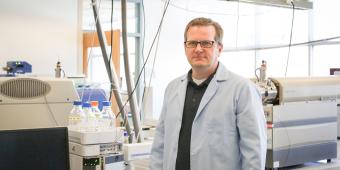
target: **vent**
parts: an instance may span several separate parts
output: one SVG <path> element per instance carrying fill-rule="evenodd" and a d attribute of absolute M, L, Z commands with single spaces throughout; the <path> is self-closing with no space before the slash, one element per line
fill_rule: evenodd
<path fill-rule="evenodd" d="M 20 99 L 26 99 L 35 98 L 47 95 L 51 88 L 50 85 L 42 81 L 37 79 L 27 78 L 18 78 L 14 79 L 8 80 L 0 84 L 0 93 L 8 97 Z"/>

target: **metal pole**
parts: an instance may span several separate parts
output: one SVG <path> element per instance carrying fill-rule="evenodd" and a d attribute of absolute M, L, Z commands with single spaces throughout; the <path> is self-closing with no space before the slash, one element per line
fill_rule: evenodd
<path fill-rule="evenodd" d="M 105 65 L 107 72 L 115 98 L 117 102 L 121 115 L 121 116 L 125 123 L 125 127 L 127 132 L 129 136 L 129 143 L 132 143 L 133 138 L 131 134 L 131 130 L 126 116 L 125 118 L 125 113 L 122 100 L 120 93 L 119 83 L 115 69 L 114 65 L 109 66 L 111 61 L 108 60 L 107 50 L 106 52 L 106 47 L 107 41 L 106 43 L 106 38 L 102 30 L 99 18 L 97 3 L 97 0 L 91 0 L 94 14 L 94 17 L 96 22 L 96 26 L 98 37 Z"/>
<path fill-rule="evenodd" d="M 140 116 L 135 93 L 132 93 L 133 89 L 132 88 L 132 84 L 130 72 L 128 51 L 127 36 L 127 28 L 126 9 L 126 5 L 127 1 L 126 0 L 122 0 L 121 2 L 122 28 L 122 36 L 123 46 L 124 64 L 125 72 L 128 95 L 132 116 L 133 123 L 134 127 L 135 135 L 136 138 L 139 143 L 142 142 L 142 132 L 138 131 L 140 130 Z"/>

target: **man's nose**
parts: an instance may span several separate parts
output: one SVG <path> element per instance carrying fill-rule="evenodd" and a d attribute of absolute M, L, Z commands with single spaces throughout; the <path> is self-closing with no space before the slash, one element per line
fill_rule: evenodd
<path fill-rule="evenodd" d="M 199 42 L 195 48 L 195 51 L 202 51 L 203 48 L 202 48 L 200 43 Z"/>

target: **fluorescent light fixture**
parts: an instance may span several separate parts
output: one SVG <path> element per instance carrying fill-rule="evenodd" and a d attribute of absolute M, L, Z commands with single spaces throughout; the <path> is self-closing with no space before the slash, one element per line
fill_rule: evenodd
<path fill-rule="evenodd" d="M 294 5 L 296 9 L 301 9 L 305 10 L 314 8 L 313 7 L 313 3 L 312 2 L 308 0 L 224 0 L 226 1 L 230 1 L 250 3 L 258 5 L 274 6 L 277 7 L 292 8 L 292 6 L 291 1 L 293 1 Z"/>

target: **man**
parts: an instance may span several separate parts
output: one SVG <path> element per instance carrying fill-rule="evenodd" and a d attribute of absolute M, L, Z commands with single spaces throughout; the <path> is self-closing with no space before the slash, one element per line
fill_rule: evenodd
<path fill-rule="evenodd" d="M 184 39 L 185 39 L 184 46 L 187 59 L 192 68 L 187 75 L 178 78 L 170 82 L 165 92 L 165 96 L 162 111 L 156 131 L 152 148 L 150 164 L 151 170 L 219 170 L 225 169 L 236 170 L 263 170 L 265 167 L 266 145 L 266 126 L 260 94 L 249 80 L 242 78 L 227 70 L 218 60 L 223 48 L 222 40 L 223 36 L 223 30 L 219 24 L 207 18 L 197 18 L 189 22 L 185 30 Z"/>

